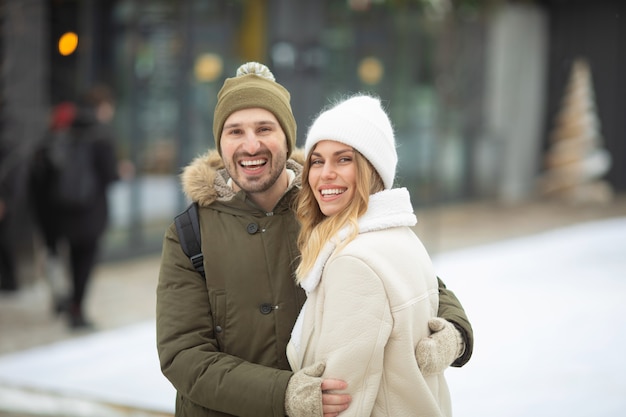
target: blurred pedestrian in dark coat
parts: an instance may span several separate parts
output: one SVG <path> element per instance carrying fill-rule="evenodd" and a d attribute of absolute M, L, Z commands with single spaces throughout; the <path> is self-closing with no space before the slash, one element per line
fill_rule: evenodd
<path fill-rule="evenodd" d="M 60 313 L 66 307 L 69 300 L 69 283 L 65 263 L 61 256 L 60 239 L 60 228 L 58 222 L 60 209 L 55 204 L 54 188 L 51 183 L 55 173 L 55 164 L 53 159 L 55 141 L 62 135 L 69 135 L 76 116 L 76 103 L 65 101 L 54 106 L 50 112 L 50 118 L 47 131 L 36 148 L 31 162 L 30 185 L 32 211 L 39 234 L 45 246 L 45 276 L 50 287 L 55 312 Z"/>
<path fill-rule="evenodd" d="M 117 162 L 113 135 L 109 123 L 113 117 L 115 109 L 113 99 L 108 89 L 104 87 L 95 87 L 87 93 L 77 105 L 67 133 L 81 140 L 87 140 L 90 144 L 88 157 L 96 173 L 95 193 L 89 203 L 78 208 L 59 205 L 53 191 L 54 187 L 50 183 L 54 178 L 53 168 L 46 155 L 47 143 L 57 132 L 52 131 L 44 141 L 41 154 L 36 160 L 42 159 L 44 163 L 37 163 L 32 178 L 33 199 L 37 220 L 49 254 L 48 261 L 53 262 L 58 259 L 60 244 L 66 243 L 68 251 L 68 262 L 71 278 L 70 293 L 65 297 L 55 299 L 55 307 L 58 313 L 67 313 L 71 328 L 83 328 L 92 326 L 84 314 L 84 302 L 92 272 L 97 260 L 99 245 L 108 223 L 108 206 L 107 191 L 109 186 L 118 179 Z M 57 107 L 53 122 L 63 119 L 66 115 L 59 115 Z M 52 128 L 64 127 L 53 123 Z M 46 269 L 50 274 L 53 269 Z"/>

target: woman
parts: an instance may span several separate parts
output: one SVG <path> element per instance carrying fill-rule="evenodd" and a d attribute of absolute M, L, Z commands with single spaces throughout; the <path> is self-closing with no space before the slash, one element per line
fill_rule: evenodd
<path fill-rule="evenodd" d="M 397 156 L 392 126 L 378 99 L 358 94 L 324 112 L 315 120 L 308 133 L 305 146 L 306 161 L 303 173 L 303 184 L 297 207 L 297 216 L 302 225 L 298 242 L 302 255 L 296 278 L 309 296 L 294 327 L 287 352 L 293 371 L 325 363 L 325 373 L 347 381 L 352 400 L 350 406 L 340 416 L 451 416 L 449 392 L 442 373 L 426 376 L 421 373 L 414 356 L 418 341 L 429 334 L 428 320 L 437 315 L 438 299 L 437 281 L 429 255 L 411 228 L 417 222 L 406 188 L 392 189 L 397 162 Z M 307 395 L 308 391 L 288 395 Z M 296 410 L 289 415 L 300 415 Z"/>

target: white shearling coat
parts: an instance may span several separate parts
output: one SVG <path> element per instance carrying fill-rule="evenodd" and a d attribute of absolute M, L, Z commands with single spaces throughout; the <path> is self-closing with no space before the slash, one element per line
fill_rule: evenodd
<path fill-rule="evenodd" d="M 295 371 L 321 361 L 327 362 L 324 377 L 342 379 L 348 383 L 348 391 L 352 396 L 350 407 L 341 413 L 342 417 L 386 416 L 401 417 L 451 416 L 449 391 L 442 373 L 424 378 L 416 362 L 415 351 L 418 340 L 429 335 L 428 320 L 437 315 L 438 299 L 438 287 L 435 272 L 426 249 L 410 227 L 416 223 L 408 192 L 404 189 L 392 189 L 372 195 L 367 213 L 359 219 L 359 236 L 336 252 L 336 244 L 328 243 L 318 258 L 312 271 L 302 283 L 309 296 L 295 326 L 286 351 L 291 367 Z M 347 234 L 342 231 L 338 236 L 343 237 Z"/>

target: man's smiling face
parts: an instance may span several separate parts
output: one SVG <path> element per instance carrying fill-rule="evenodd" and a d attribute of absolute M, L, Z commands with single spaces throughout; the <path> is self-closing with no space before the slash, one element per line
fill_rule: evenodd
<path fill-rule="evenodd" d="M 241 189 L 248 193 L 263 193 L 271 189 L 276 183 L 285 167 L 287 156 L 287 147 L 286 136 L 280 124 L 272 112 L 260 108 L 250 108 L 234 112 L 225 121 L 220 140 L 222 157 L 227 171 L 235 184 Z"/>

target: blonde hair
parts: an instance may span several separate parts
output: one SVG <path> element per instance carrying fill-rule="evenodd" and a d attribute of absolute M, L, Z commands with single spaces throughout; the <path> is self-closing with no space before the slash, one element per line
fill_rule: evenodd
<path fill-rule="evenodd" d="M 296 270 L 296 279 L 299 284 L 311 270 L 319 254 L 326 243 L 331 239 L 346 225 L 350 225 L 350 232 L 347 238 L 341 243 L 340 248 L 355 238 L 358 234 L 358 218 L 366 212 L 369 201 L 369 196 L 384 189 L 384 185 L 380 176 L 367 159 L 355 149 L 356 175 L 356 192 L 354 197 L 344 209 L 335 215 L 327 217 L 322 213 L 308 181 L 310 166 L 310 155 L 315 148 L 313 148 L 309 154 L 304 164 L 302 176 L 302 187 L 296 201 L 296 216 L 302 226 L 297 239 L 297 244 L 300 251 L 300 262 Z"/>

